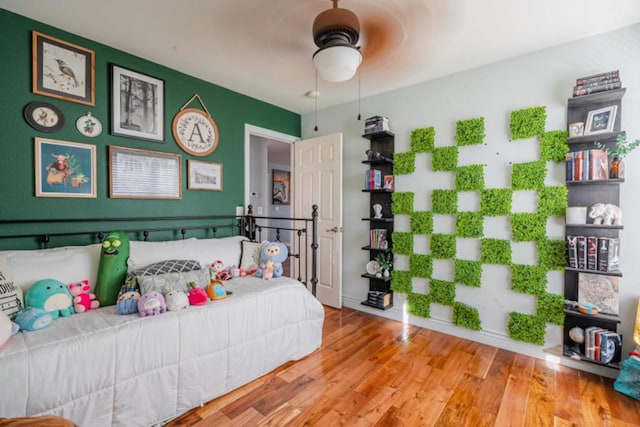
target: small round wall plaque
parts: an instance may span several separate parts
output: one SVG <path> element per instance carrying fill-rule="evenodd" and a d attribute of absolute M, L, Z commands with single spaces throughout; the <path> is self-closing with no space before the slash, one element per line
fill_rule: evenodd
<path fill-rule="evenodd" d="M 207 112 L 193 108 L 187 108 L 181 110 L 174 118 L 172 127 L 173 135 L 178 145 L 186 152 L 195 156 L 205 156 L 210 154 L 217 148 L 219 139 L 218 129 L 216 123 Z"/>
<path fill-rule="evenodd" d="M 37 101 L 27 104 L 24 110 L 24 115 L 25 119 L 30 126 L 39 131 L 48 133 L 58 131 L 63 127 L 65 120 L 63 113 L 58 108 L 51 104 L 44 102 Z"/>
<path fill-rule="evenodd" d="M 89 137 L 95 137 L 99 135 L 102 130 L 102 126 L 100 121 L 94 117 L 92 115 L 89 111 L 87 114 L 82 116 L 77 119 L 76 123 L 76 127 L 79 132 L 83 135 Z"/>

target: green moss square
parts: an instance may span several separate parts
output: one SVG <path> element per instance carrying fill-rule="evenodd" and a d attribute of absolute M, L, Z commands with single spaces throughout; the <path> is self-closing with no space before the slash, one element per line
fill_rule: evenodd
<path fill-rule="evenodd" d="M 543 133 L 540 138 L 540 159 L 544 161 L 565 162 L 565 155 L 569 152 L 569 148 L 567 144 L 568 132 L 557 130 Z"/>
<path fill-rule="evenodd" d="M 511 250 L 510 241 L 490 238 L 483 238 L 481 241 L 481 257 L 480 261 L 485 264 L 492 264 L 511 265 Z"/>
<path fill-rule="evenodd" d="M 542 135 L 545 131 L 546 119 L 546 107 L 532 107 L 532 108 L 517 110 L 512 112 L 510 116 L 510 132 L 512 140 L 525 139 L 533 137 L 538 135 Z"/>
<path fill-rule="evenodd" d="M 484 117 L 480 117 L 478 118 L 458 121 L 456 124 L 456 142 L 458 146 L 465 146 L 482 144 L 485 136 L 485 132 Z"/>
<path fill-rule="evenodd" d="M 483 230 L 484 216 L 479 212 L 458 212 L 456 215 L 456 236 L 464 238 L 478 238 L 483 237 Z"/>
<path fill-rule="evenodd" d="M 411 233 L 415 235 L 427 235 L 432 234 L 433 230 L 433 216 L 432 212 L 424 211 L 419 212 L 412 212 L 410 220 Z"/>
<path fill-rule="evenodd" d="M 449 306 L 453 305 L 455 297 L 455 287 L 454 283 L 438 280 L 430 280 L 430 291 L 429 295 L 431 302 Z"/>
<path fill-rule="evenodd" d="M 433 258 L 446 259 L 451 259 L 455 257 L 456 253 L 456 238 L 454 235 L 442 234 L 433 234 L 430 240 L 430 244 L 431 254 Z"/>
<path fill-rule="evenodd" d="M 566 210 L 568 206 L 568 201 L 567 197 L 568 193 L 567 187 L 563 186 L 556 187 L 545 187 L 539 190 L 538 191 L 538 213 L 550 216 L 565 216 Z"/>
<path fill-rule="evenodd" d="M 546 216 L 538 213 L 516 213 L 511 215 L 512 240 L 516 242 L 536 241 L 546 238 Z"/>
<path fill-rule="evenodd" d="M 433 213 L 438 214 L 454 214 L 458 211 L 457 206 L 458 198 L 456 190 L 433 190 L 431 199 L 432 205 L 432 209 Z"/>
<path fill-rule="evenodd" d="M 391 289 L 395 292 L 403 293 L 408 294 L 412 292 L 412 277 L 409 271 L 395 270 L 391 270 Z"/>
<path fill-rule="evenodd" d="M 541 346 L 544 345 L 545 340 L 546 328 L 545 320 L 540 317 L 521 313 L 511 312 L 509 316 L 508 325 L 509 335 L 512 339 Z"/>
<path fill-rule="evenodd" d="M 483 165 L 469 165 L 471 166 L 457 167 L 456 172 L 455 187 L 456 191 L 481 191 L 484 187 L 484 170 Z"/>
<path fill-rule="evenodd" d="M 407 310 L 409 314 L 425 318 L 430 318 L 430 299 L 427 295 L 414 293 L 410 293 L 407 298 Z"/>
<path fill-rule="evenodd" d="M 393 171 L 394 175 L 406 175 L 415 172 L 415 153 L 411 152 L 401 152 L 399 153 L 395 153 L 394 156 Z"/>
<path fill-rule="evenodd" d="M 537 315 L 547 323 L 563 326 L 564 322 L 564 296 L 562 295 L 547 293 L 546 292 L 538 296 L 537 309 Z"/>
<path fill-rule="evenodd" d="M 480 213 L 485 216 L 507 216 L 511 214 L 512 204 L 512 199 L 513 191 L 509 189 L 485 189 L 480 194 Z"/>
<path fill-rule="evenodd" d="M 537 242 L 538 258 L 538 265 L 549 270 L 562 270 L 566 263 L 566 244 L 564 240 L 553 240 L 545 239 Z"/>
<path fill-rule="evenodd" d="M 413 253 L 413 234 L 406 232 L 392 232 L 392 238 L 393 252 L 396 254 L 409 254 Z"/>
<path fill-rule="evenodd" d="M 431 256 L 427 255 L 419 254 L 411 254 L 409 258 L 409 270 L 411 277 L 417 277 L 430 279 L 432 277 L 433 267 L 433 262 Z"/>
<path fill-rule="evenodd" d="M 514 291 L 532 295 L 541 295 L 545 292 L 547 284 L 547 269 L 538 266 L 513 264 L 511 267 L 512 272 L 511 277 L 511 286 Z"/>
<path fill-rule="evenodd" d="M 410 148 L 411 152 L 416 153 L 430 152 L 434 149 L 435 133 L 435 129 L 432 127 L 427 127 L 423 128 L 415 129 L 411 131 L 410 140 Z"/>
<path fill-rule="evenodd" d="M 395 215 L 403 215 L 401 214 L 410 215 L 413 213 L 414 201 L 415 196 L 413 192 L 393 192 L 392 195 L 392 213 Z"/>
<path fill-rule="evenodd" d="M 453 323 L 458 326 L 477 331 L 481 330 L 481 323 L 479 313 L 477 309 L 475 308 L 459 302 L 455 302 L 453 306 Z"/>
<path fill-rule="evenodd" d="M 432 167 L 433 171 L 455 171 L 458 161 L 458 148 L 454 146 L 452 147 L 442 147 L 434 148 L 432 154 Z"/>
<path fill-rule="evenodd" d="M 468 286 L 477 287 L 481 287 L 482 267 L 481 262 L 469 260 L 454 259 L 454 282 Z"/>
<path fill-rule="evenodd" d="M 536 190 L 544 188 L 544 183 L 547 171 L 546 168 L 546 163 L 543 161 L 536 161 L 525 163 L 513 164 L 511 186 L 513 190 Z"/>

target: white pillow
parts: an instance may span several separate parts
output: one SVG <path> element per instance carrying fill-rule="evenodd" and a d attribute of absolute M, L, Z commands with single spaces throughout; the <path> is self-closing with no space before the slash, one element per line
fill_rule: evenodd
<path fill-rule="evenodd" d="M 259 266 L 261 254 L 260 255 L 261 242 L 253 242 L 246 240 L 241 242 L 241 258 L 239 267 L 242 269 L 247 270 L 253 265 Z"/>
<path fill-rule="evenodd" d="M 130 253 L 128 261 L 128 270 L 130 271 L 138 269 L 154 263 L 171 259 L 199 259 L 195 257 L 187 256 L 190 251 L 189 247 L 196 242 L 197 238 L 189 238 L 180 240 L 170 241 L 153 242 L 143 241 L 130 241 Z"/>
<path fill-rule="evenodd" d="M 230 237 L 203 239 L 198 239 L 195 246 L 195 253 L 192 254 L 197 258 L 189 258 L 199 260 L 203 267 L 208 267 L 217 260 L 221 260 L 224 267 L 238 266 L 241 255 L 241 242 L 247 238 L 243 236 L 231 236 Z"/>
<path fill-rule="evenodd" d="M 22 289 L 14 284 L 13 275 L 4 257 L 0 257 L 0 311 L 13 320 L 18 312 L 22 310 L 24 306 L 24 302 Z"/>
<path fill-rule="evenodd" d="M 94 291 L 100 257 L 101 247 L 100 243 L 84 246 L 70 246 L 50 249 L 30 250 L 0 251 L 0 257 L 4 258 L 7 266 L 11 271 L 13 275 L 14 284 L 25 292 L 36 281 L 47 278 L 55 279 L 67 284 L 87 279 L 90 285 L 90 292 Z"/>

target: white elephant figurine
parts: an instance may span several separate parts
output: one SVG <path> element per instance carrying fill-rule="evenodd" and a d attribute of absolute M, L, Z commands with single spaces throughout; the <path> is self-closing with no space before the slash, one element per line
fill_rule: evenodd
<path fill-rule="evenodd" d="M 606 225 L 622 225 L 622 213 L 621 209 L 617 206 L 612 204 L 596 203 L 591 208 L 589 213 L 589 217 L 593 219 L 593 224 Z"/>

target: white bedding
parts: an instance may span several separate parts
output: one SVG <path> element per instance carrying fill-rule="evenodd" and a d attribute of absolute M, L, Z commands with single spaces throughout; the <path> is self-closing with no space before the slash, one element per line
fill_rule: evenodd
<path fill-rule="evenodd" d="M 115 307 L 106 307 L 56 320 L 51 326 L 43 330 L 16 334 L 0 351 L 0 417 L 12 417 L 54 414 L 68 418 L 81 426 L 124 426 L 149 425 L 176 417 L 190 409 L 255 379 L 288 361 L 300 359 L 317 349 L 321 344 L 324 313 L 322 306 L 300 282 L 284 277 L 268 281 L 249 276 L 225 282 L 225 287 L 234 293 L 223 300 L 211 301 L 205 305 L 143 318 L 136 314 L 124 316 L 116 314 Z"/>

